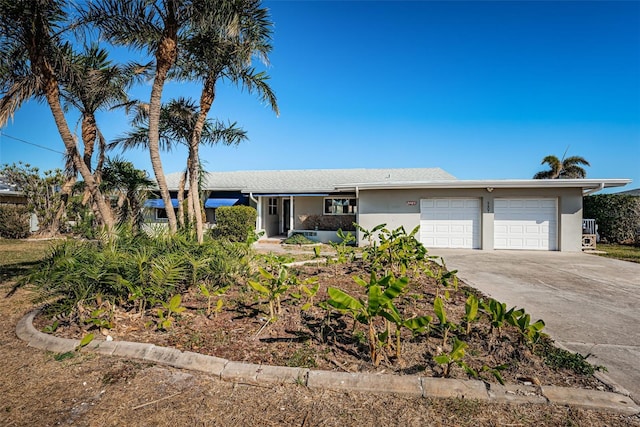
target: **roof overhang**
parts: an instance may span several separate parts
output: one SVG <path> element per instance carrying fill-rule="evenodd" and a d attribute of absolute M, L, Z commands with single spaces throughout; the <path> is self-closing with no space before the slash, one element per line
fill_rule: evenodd
<path fill-rule="evenodd" d="M 532 179 L 524 180 L 450 180 L 398 182 L 360 183 L 345 184 L 336 186 L 336 190 L 342 191 L 351 190 L 372 190 L 395 189 L 472 189 L 479 188 L 492 189 L 505 188 L 509 189 L 522 188 L 580 188 L 582 191 L 591 193 L 605 188 L 620 187 L 624 186 L 630 183 L 631 179 L 544 179 L 540 180 Z"/>

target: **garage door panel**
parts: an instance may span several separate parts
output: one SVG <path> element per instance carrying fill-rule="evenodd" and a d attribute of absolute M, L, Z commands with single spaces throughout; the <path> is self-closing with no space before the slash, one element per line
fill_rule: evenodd
<path fill-rule="evenodd" d="M 435 199 L 422 199 L 420 204 L 421 208 L 420 225 L 420 240 L 426 247 L 476 248 L 480 247 L 480 199 L 433 198 Z"/>
<path fill-rule="evenodd" d="M 555 250 L 557 246 L 556 242 L 557 236 L 556 199 L 547 198 L 543 199 L 495 199 L 494 204 L 494 248 L 499 249 Z"/>

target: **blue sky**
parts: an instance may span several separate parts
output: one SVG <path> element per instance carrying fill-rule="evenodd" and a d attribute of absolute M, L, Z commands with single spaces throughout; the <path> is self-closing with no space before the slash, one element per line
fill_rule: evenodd
<path fill-rule="evenodd" d="M 540 162 L 547 154 L 583 156 L 592 163 L 587 170 L 589 178 L 630 178 L 635 181 L 626 189 L 640 187 L 640 1 L 578 1 L 562 2 L 482 1 L 266 1 L 274 21 L 274 49 L 268 69 L 281 111 L 279 118 L 253 96 L 229 86 L 221 86 L 211 116 L 223 120 L 237 121 L 248 133 L 250 140 L 237 147 L 203 148 L 202 155 L 208 170 L 440 167 L 461 179 L 526 179 L 542 168 Z M 0 164 L 23 161 L 44 169 L 62 167 L 62 155 L 13 140 L 9 136 L 64 151 L 47 106 L 29 102 L 3 130 L 0 139 Z M 128 120 L 122 112 L 100 115 L 100 123 L 108 139 L 126 132 Z M 163 155 L 165 173 L 183 169 L 186 153 L 177 150 Z M 195 85 L 171 83 L 165 90 L 165 98 L 199 94 Z M 129 152 L 124 155 L 139 167 L 152 172 L 147 154 L 142 152 Z M 136 89 L 136 96 L 148 99 L 149 85 Z"/>

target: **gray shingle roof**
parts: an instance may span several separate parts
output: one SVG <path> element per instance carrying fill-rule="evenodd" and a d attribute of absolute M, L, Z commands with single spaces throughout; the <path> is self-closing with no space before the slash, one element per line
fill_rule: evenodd
<path fill-rule="evenodd" d="M 387 182 L 404 182 L 454 180 L 454 176 L 439 168 L 370 169 L 339 169 L 244 171 L 224 172 L 208 172 L 205 179 L 205 188 L 214 191 L 237 191 L 259 193 L 306 193 L 329 192 L 335 191 L 336 185 Z M 167 176 L 168 187 L 172 190 L 177 190 L 182 173 L 172 173 Z"/>
<path fill-rule="evenodd" d="M 636 188 L 638 189 L 633 189 L 616 193 L 616 194 L 627 195 L 636 196 L 640 196 L 640 188 Z"/>

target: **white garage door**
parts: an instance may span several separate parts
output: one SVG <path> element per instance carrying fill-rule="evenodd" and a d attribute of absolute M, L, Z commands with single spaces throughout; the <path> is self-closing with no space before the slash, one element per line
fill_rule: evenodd
<path fill-rule="evenodd" d="M 494 199 L 494 249 L 552 250 L 557 250 L 557 226 L 556 199 L 546 198 L 542 199 Z"/>
<path fill-rule="evenodd" d="M 426 247 L 437 248 L 480 248 L 480 199 L 431 198 L 421 200 L 420 240 Z"/>

